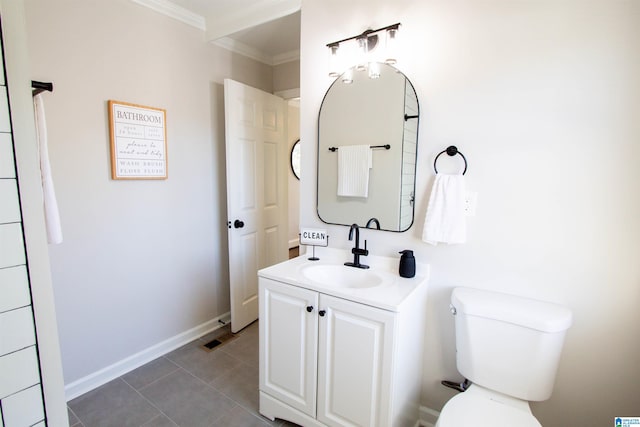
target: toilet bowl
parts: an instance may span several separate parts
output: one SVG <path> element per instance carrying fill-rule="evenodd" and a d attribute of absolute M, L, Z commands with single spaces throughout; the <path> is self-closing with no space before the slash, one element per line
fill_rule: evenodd
<path fill-rule="evenodd" d="M 452 293 L 450 309 L 455 318 L 456 348 L 456 364 L 458 372 L 473 383 L 470 387 L 447 402 L 440 413 L 436 427 L 491 427 L 507 425 L 521 427 L 541 427 L 529 408 L 529 401 L 543 401 L 550 398 L 566 331 L 572 323 L 572 312 L 565 307 L 552 303 L 506 294 L 470 288 L 455 288 Z"/>
<path fill-rule="evenodd" d="M 531 412 L 528 402 L 508 396 L 489 390 L 477 385 L 471 385 L 465 392 L 457 395 L 448 401 L 442 410 L 435 427 L 491 427 L 502 426 L 525 427 L 542 427 Z"/>

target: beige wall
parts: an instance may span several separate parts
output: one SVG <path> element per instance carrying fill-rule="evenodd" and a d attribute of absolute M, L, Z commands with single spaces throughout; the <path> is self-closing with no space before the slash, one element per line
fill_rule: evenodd
<path fill-rule="evenodd" d="M 53 82 L 55 92 L 45 95 L 51 161 L 65 240 L 61 245 L 49 247 L 66 385 L 223 314 L 229 310 L 224 139 L 223 78 L 230 78 L 272 92 L 272 68 L 204 42 L 203 32 L 125 0 L 54 0 L 26 0 L 26 14 L 32 79 Z M 110 178 L 109 133 L 107 119 L 107 103 L 110 99 L 167 109 L 168 179 L 160 181 L 115 181 Z"/>
<path fill-rule="evenodd" d="M 532 405 L 535 414 L 545 427 L 611 425 L 614 416 L 637 415 L 640 404 L 640 371 L 637 360 L 640 353 L 640 226 L 640 167 L 640 76 L 640 1 L 598 1 L 512 0 L 470 1 L 302 0 L 301 118 L 302 164 L 301 223 L 328 228 L 332 246 L 349 248 L 347 227 L 322 225 L 315 212 L 317 120 L 322 97 L 332 81 L 326 75 L 326 43 L 400 21 L 402 44 L 398 66 L 415 85 L 421 108 L 418 155 L 416 222 L 407 233 L 364 232 L 371 254 L 394 256 L 404 248 L 414 249 L 419 260 L 431 264 L 428 330 L 425 359 L 423 405 L 438 411 L 454 392 L 439 385 L 441 379 L 459 379 L 455 366 L 453 319 L 447 308 L 451 290 L 455 285 L 491 289 L 567 304 L 574 312 L 574 324 L 568 334 L 553 397 L 549 401 Z M 468 159 L 467 186 L 478 194 L 477 216 L 468 219 L 468 244 L 429 246 L 420 241 L 430 186 L 433 181 L 433 157 L 451 143 L 457 145 Z"/>
<path fill-rule="evenodd" d="M 273 66 L 273 91 L 274 93 L 291 90 L 299 89 L 300 85 L 300 60 L 296 60 Z"/>

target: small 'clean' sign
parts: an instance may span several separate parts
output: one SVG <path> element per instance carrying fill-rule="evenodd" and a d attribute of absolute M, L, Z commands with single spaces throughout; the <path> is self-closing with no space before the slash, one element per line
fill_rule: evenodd
<path fill-rule="evenodd" d="M 318 229 L 312 229 L 302 228 L 300 231 L 300 243 L 304 245 L 321 246 L 328 246 L 328 236 L 326 230 Z"/>

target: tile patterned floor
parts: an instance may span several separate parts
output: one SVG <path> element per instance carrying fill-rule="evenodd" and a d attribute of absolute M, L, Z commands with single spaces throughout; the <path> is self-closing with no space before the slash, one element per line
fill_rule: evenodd
<path fill-rule="evenodd" d="M 71 427 L 240 427 L 296 426 L 285 421 L 277 420 L 273 422 L 261 416 L 258 411 L 258 321 L 239 332 L 235 339 L 229 341 L 209 352 L 202 349 L 202 345 L 228 331 L 224 328 L 190 343 L 88 393 L 68 402 L 69 423 Z"/>

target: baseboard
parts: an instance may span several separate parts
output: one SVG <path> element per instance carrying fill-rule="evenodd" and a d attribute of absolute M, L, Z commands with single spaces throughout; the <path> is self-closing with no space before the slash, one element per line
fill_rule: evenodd
<path fill-rule="evenodd" d="M 423 427 L 435 427 L 438 418 L 440 413 L 437 411 L 427 407 L 421 406 L 419 410 L 420 416 L 420 425 Z"/>
<path fill-rule="evenodd" d="M 299 240 L 297 237 L 294 239 L 292 239 L 288 241 L 288 248 L 291 249 L 299 246 Z"/>
<path fill-rule="evenodd" d="M 226 323 L 230 316 L 230 313 L 226 313 L 186 331 L 172 337 L 102 369 L 77 380 L 69 384 L 65 385 L 65 395 L 67 402 L 98 387 L 131 371 L 184 345 L 225 325 L 218 320 L 221 320 Z"/>

